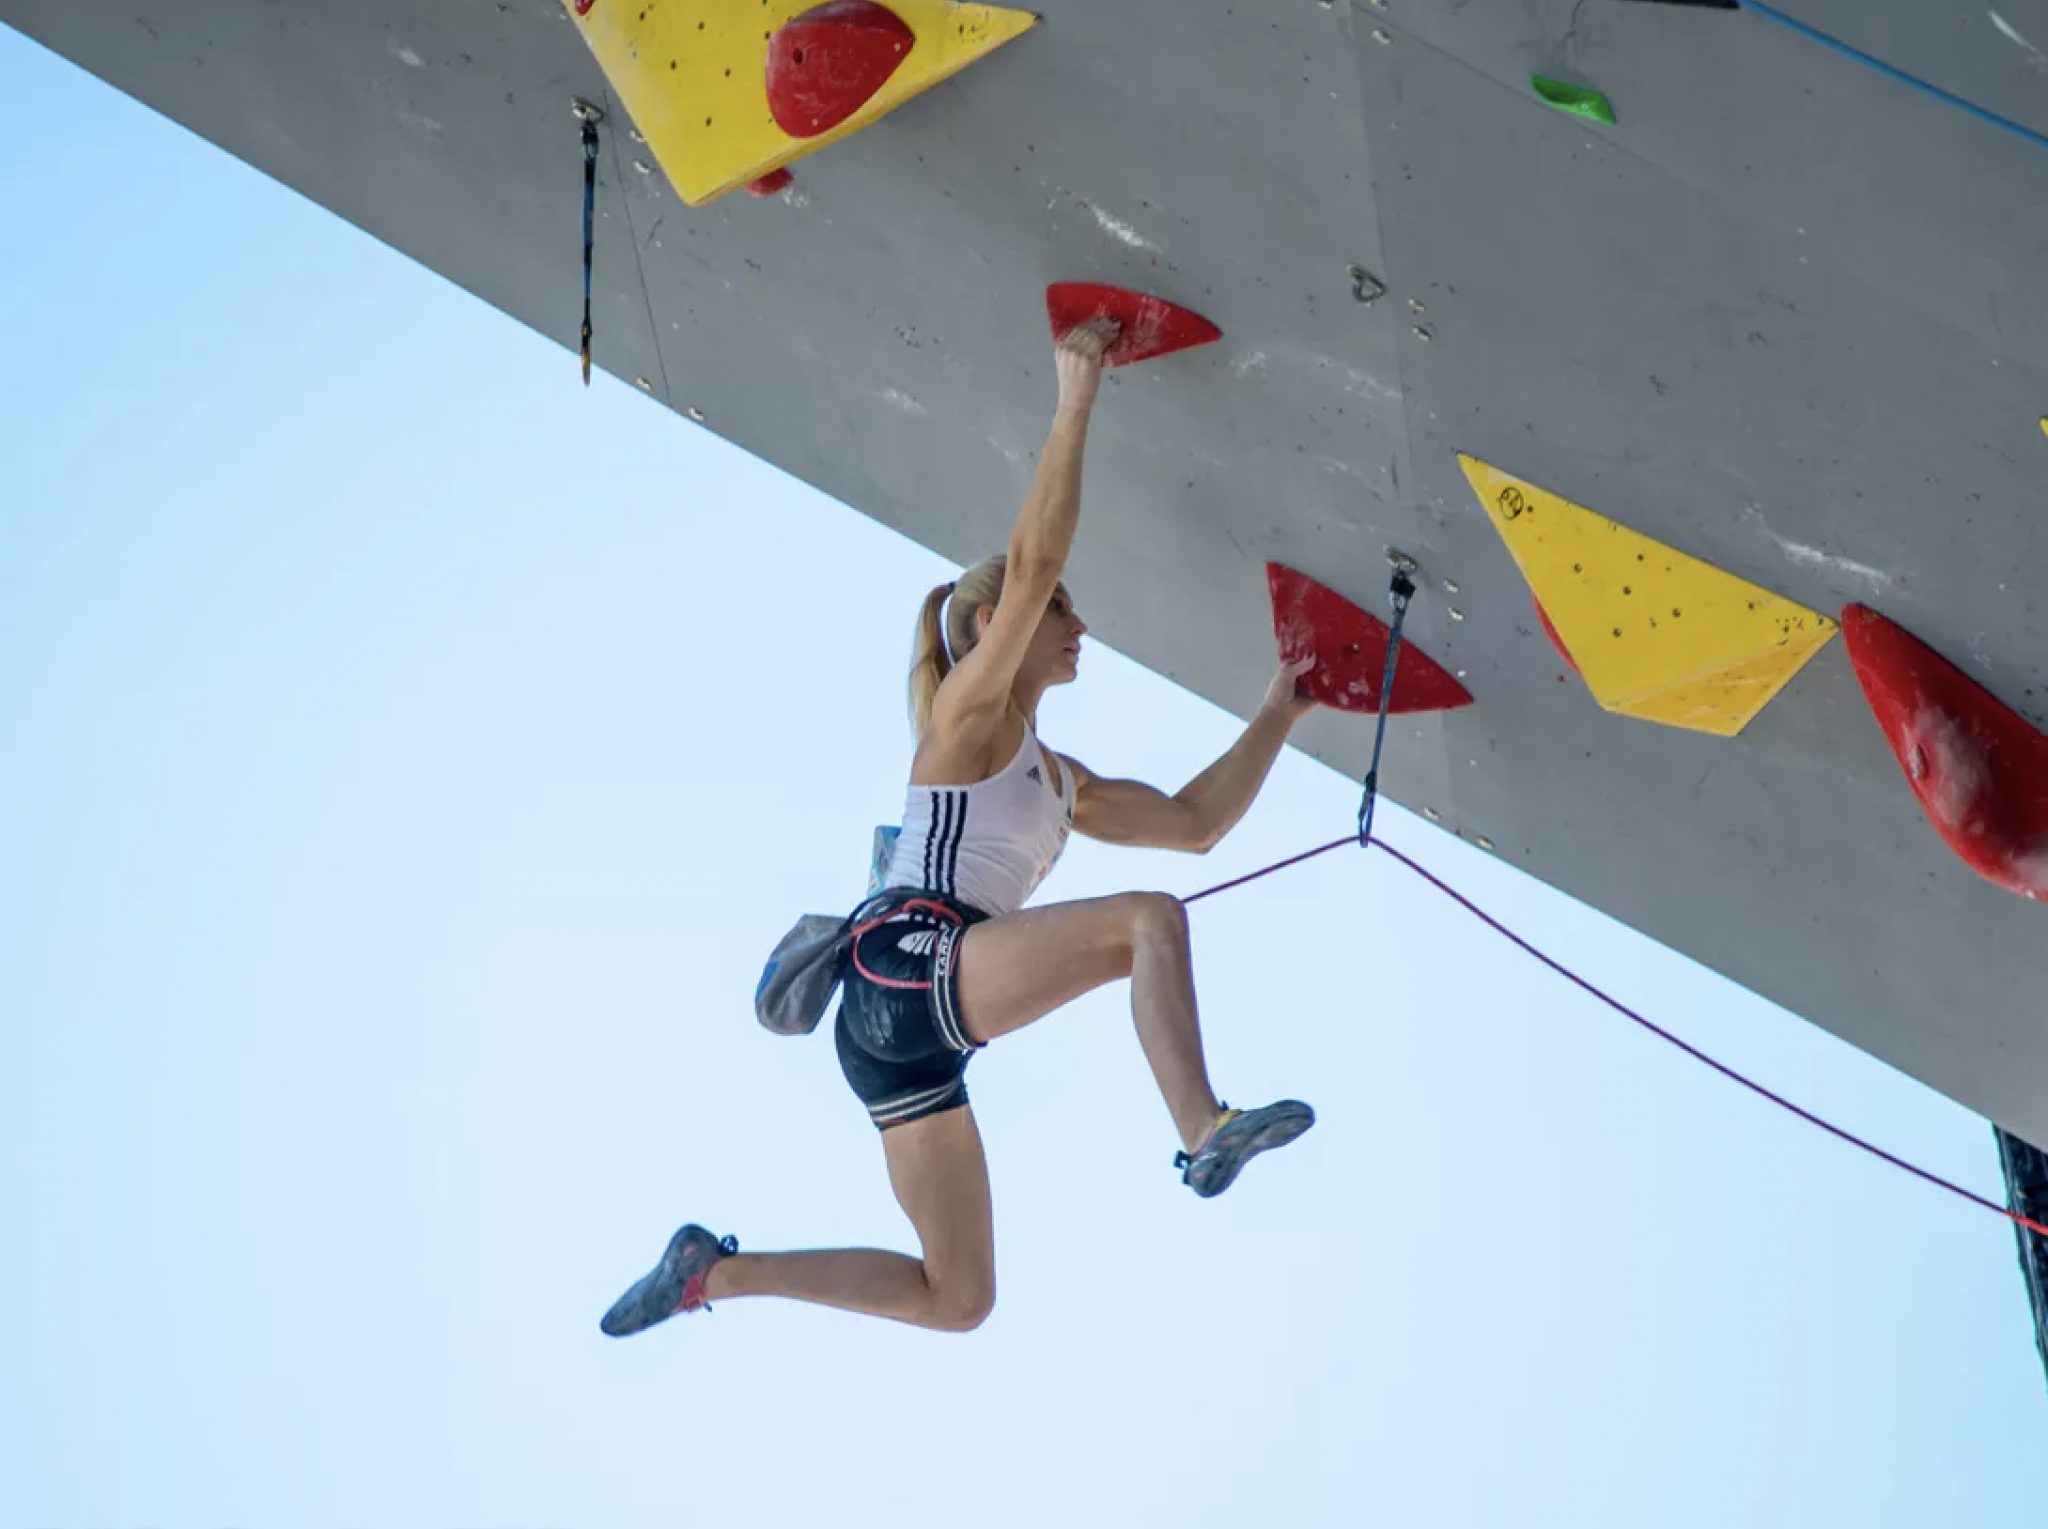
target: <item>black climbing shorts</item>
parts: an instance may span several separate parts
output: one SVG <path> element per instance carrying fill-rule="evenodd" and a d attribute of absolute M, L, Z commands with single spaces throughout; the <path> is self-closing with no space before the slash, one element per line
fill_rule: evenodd
<path fill-rule="evenodd" d="M 880 1130 L 966 1105 L 965 1068 L 977 1044 L 969 1038 L 960 1017 L 956 955 L 959 936 L 987 915 L 941 893 L 895 887 L 881 892 L 853 914 L 853 933 L 835 1028 L 835 1041 L 842 1072 Z"/>

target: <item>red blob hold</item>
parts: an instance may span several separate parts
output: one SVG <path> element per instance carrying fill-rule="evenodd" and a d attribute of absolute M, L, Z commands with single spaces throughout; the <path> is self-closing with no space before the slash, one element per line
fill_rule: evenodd
<path fill-rule="evenodd" d="M 1276 562 L 1266 564 L 1276 636 L 1284 663 L 1314 655 L 1317 664 L 1298 684 L 1300 694 L 1338 710 L 1372 713 L 1378 710 L 1390 627 L 1313 579 Z M 1471 704 L 1473 697 L 1459 681 L 1404 637 L 1397 662 L 1390 713 L 1453 710 Z"/>
<path fill-rule="evenodd" d="M 1580 673 L 1576 663 L 1541 603 L 1532 596 L 1532 602 L 1544 633 L 1555 649 L 1575 675 Z"/>
<path fill-rule="evenodd" d="M 791 137 L 806 138 L 826 133 L 860 110 L 895 72 L 916 43 L 913 31 L 901 18 L 875 0 L 829 0 L 783 24 L 769 41 L 765 81 L 768 106 L 777 125 Z"/>
<path fill-rule="evenodd" d="M 1222 331 L 1202 316 L 1165 300 L 1113 286 L 1079 282 L 1054 283 L 1047 288 L 1046 303 L 1055 343 L 1077 326 L 1099 316 L 1118 320 L 1122 330 L 1103 358 L 1105 368 L 1139 363 L 1168 353 L 1220 340 Z"/>
<path fill-rule="evenodd" d="M 1851 604 L 1840 616 L 1847 650 L 1867 700 L 1927 817 L 1955 853 L 1978 874 L 2016 895 L 2048 901 L 2048 738 L 1947 660 L 1899 626 L 1865 606 Z"/>
<path fill-rule="evenodd" d="M 776 169 L 749 183 L 746 188 L 749 195 L 759 198 L 773 197 L 793 183 L 793 173 L 785 167 Z"/>

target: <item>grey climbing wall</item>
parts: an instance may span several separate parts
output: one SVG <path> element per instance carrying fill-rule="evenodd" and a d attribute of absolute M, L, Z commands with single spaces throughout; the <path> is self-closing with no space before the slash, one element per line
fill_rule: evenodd
<path fill-rule="evenodd" d="M 1224 327 L 1222 345 L 1114 376 L 1090 465 L 1089 508 L 1071 580 L 1104 640 L 1197 692 L 1238 707 L 1260 694 L 1270 657 L 1262 562 L 1277 557 L 1377 606 L 1390 542 L 1426 560 L 1413 635 L 1475 691 L 1472 709 L 1396 723 L 1386 775 L 1394 797 L 2035 1140 L 2048 1139 L 2047 915 L 1962 868 L 1923 821 L 1835 643 L 1737 740 L 1673 732 L 1600 712 L 1536 631 L 1525 587 L 1455 466 L 1465 450 L 1823 612 L 1860 599 L 1898 619 L 2039 722 L 2048 706 L 2039 570 L 2048 565 L 2048 306 L 2030 298 L 2048 262 L 2048 153 L 1751 14 L 1607 0 L 1247 5 L 1047 0 L 1047 25 L 854 138 L 802 163 L 784 197 L 682 207 L 615 110 L 602 165 L 596 360 L 724 436 L 959 561 L 998 545 L 1024 486 L 1051 393 L 1040 290 L 1054 278 L 1112 280 L 1187 302 Z M 606 99 L 605 80 L 552 0 L 444 5 L 300 0 L 0 0 L 1 17 L 574 350 L 577 282 L 575 94 Z M 1900 0 L 1794 0 L 1786 9 L 2029 126 L 2048 129 L 2048 0 L 2003 0 L 1992 12 Z M 1541 106 L 1527 88 L 1538 70 L 1606 91 L 1619 120 L 1604 128 Z M 1370 730 L 1324 715 L 1299 737 L 1337 769 L 1361 770 Z M 1376 303 L 1355 300 L 1353 263 L 1388 284 Z"/>

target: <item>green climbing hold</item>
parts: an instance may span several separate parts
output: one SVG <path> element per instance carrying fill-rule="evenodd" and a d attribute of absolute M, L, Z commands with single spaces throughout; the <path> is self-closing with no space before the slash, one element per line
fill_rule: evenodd
<path fill-rule="evenodd" d="M 1589 87 L 1571 84 L 1536 74 L 1531 80 L 1532 88 L 1541 99 L 1558 109 L 1612 126 L 1617 120 L 1612 105 L 1604 94 Z"/>

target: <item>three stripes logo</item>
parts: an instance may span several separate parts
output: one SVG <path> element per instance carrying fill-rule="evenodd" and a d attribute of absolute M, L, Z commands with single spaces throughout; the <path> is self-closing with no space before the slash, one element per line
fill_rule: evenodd
<path fill-rule="evenodd" d="M 923 886 L 943 892 L 958 893 L 958 859 L 967 810 L 967 799 L 965 791 L 932 791 L 931 796 L 931 820 L 925 839 L 923 867 Z"/>

